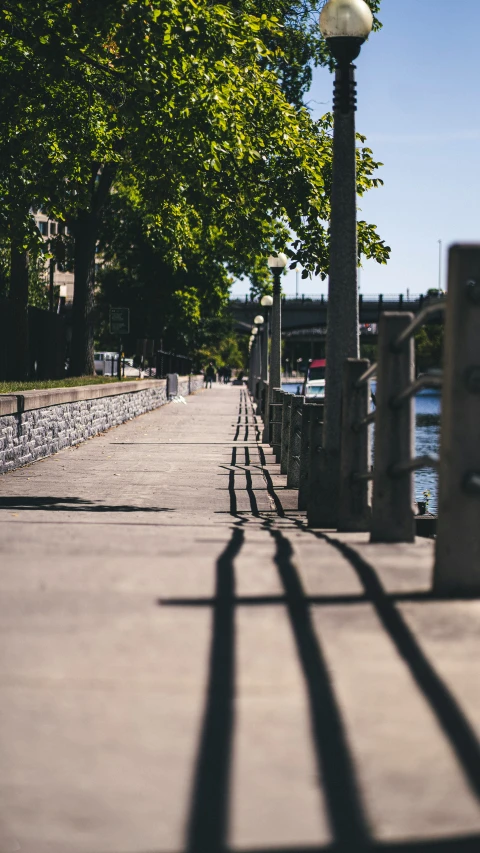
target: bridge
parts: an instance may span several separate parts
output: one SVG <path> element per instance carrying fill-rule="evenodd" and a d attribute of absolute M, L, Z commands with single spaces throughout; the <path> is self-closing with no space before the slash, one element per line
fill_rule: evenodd
<path fill-rule="evenodd" d="M 306 366 L 311 359 L 325 357 L 328 310 L 328 300 L 321 296 L 303 296 L 299 298 L 284 295 L 282 303 L 283 368 L 286 374 Z M 433 303 L 440 298 L 430 295 L 413 295 L 408 299 L 401 294 L 397 296 L 365 295 L 359 294 L 359 305 L 360 338 L 363 352 L 372 355 L 369 348 L 376 345 L 378 339 L 377 326 L 382 311 L 403 311 L 417 314 L 425 305 Z M 259 313 L 265 313 L 257 301 L 253 301 L 246 294 L 244 297 L 230 300 L 230 308 L 237 331 L 247 333 L 252 329 L 254 317 Z M 430 316 L 428 322 L 444 322 L 441 313 Z"/>
<path fill-rule="evenodd" d="M 304 296 L 297 298 L 285 295 L 282 299 L 282 331 L 286 332 L 296 330 L 319 329 L 321 335 L 326 326 L 328 313 L 328 300 L 322 296 Z M 380 315 L 383 311 L 404 311 L 416 313 L 426 304 L 438 298 L 434 296 L 412 295 L 408 299 L 401 294 L 397 296 L 383 295 L 359 295 L 359 322 L 364 326 L 378 323 Z M 263 311 L 257 301 L 253 301 L 247 296 L 230 300 L 230 308 L 238 330 L 251 329 L 255 315 Z"/>

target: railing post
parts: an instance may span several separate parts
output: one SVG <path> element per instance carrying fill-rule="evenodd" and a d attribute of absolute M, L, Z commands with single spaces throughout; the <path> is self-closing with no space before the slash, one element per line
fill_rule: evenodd
<path fill-rule="evenodd" d="M 265 383 L 264 390 L 264 396 L 262 417 L 264 426 L 262 438 L 263 443 L 270 443 L 270 388 L 269 383 Z"/>
<path fill-rule="evenodd" d="M 281 389 L 272 389 L 272 404 L 270 408 L 271 419 L 270 442 L 276 461 L 280 462 L 281 446 L 282 424 L 282 416 L 283 404 L 282 406 L 283 393 Z"/>
<path fill-rule="evenodd" d="M 324 494 L 323 486 L 324 468 L 322 464 L 323 436 L 324 420 L 324 402 L 320 405 L 315 407 L 316 411 L 311 415 L 310 424 L 310 442 L 309 465 L 309 485 L 307 491 L 307 520 L 310 527 L 321 526 L 318 522 L 318 513 L 322 508 L 319 504 L 318 498 Z"/>
<path fill-rule="evenodd" d="M 439 490 L 436 553 L 433 588 L 437 594 L 480 594 L 480 245 L 454 245 L 449 251 L 449 269 L 445 332 L 445 346 L 442 403 Z"/>
<path fill-rule="evenodd" d="M 323 403 L 318 403 L 305 400 L 302 412 L 300 459 L 298 506 L 298 510 L 306 510 L 308 501 L 308 492 L 310 480 L 311 454 L 310 456 L 312 424 L 315 413 L 319 416 L 323 424 Z"/>
<path fill-rule="evenodd" d="M 303 413 L 304 400 L 304 396 L 300 395 L 294 395 L 291 400 L 290 411 L 290 428 L 288 458 L 287 469 L 287 488 L 292 489 L 299 489 L 300 464 L 301 440 L 301 429 Z"/>
<path fill-rule="evenodd" d="M 368 380 L 359 387 L 355 384 L 370 365 L 367 359 L 347 359 L 344 364 L 342 398 L 342 422 L 338 530 L 343 531 L 365 531 L 370 529 L 371 514 L 370 499 L 370 485 L 368 480 L 355 478 L 356 474 L 363 473 L 370 470 L 370 446 L 368 425 L 358 429 L 358 424 L 368 416 L 370 393 L 370 384 Z"/>
<path fill-rule="evenodd" d="M 397 351 L 394 345 L 399 335 L 412 321 L 413 314 L 405 312 L 384 312 L 380 318 L 376 399 L 376 413 L 371 538 L 371 542 L 414 542 L 415 528 L 413 505 L 413 476 L 411 470 L 393 476 L 392 469 L 395 465 L 412 459 L 414 439 L 414 398 L 404 400 L 398 408 L 392 407 L 392 399 L 412 383 L 414 378 L 414 343 L 413 336 L 407 339 Z"/>
<path fill-rule="evenodd" d="M 283 396 L 282 423 L 281 445 L 280 472 L 283 474 L 287 474 L 288 468 L 288 454 L 289 450 L 290 428 L 291 402 L 293 395 L 289 393 L 285 393 Z"/>

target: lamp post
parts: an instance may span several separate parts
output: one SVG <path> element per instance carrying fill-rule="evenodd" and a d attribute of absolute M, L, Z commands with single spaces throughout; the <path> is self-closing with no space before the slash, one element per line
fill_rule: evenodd
<path fill-rule="evenodd" d="M 261 306 L 265 309 L 265 323 L 262 338 L 262 380 L 268 384 L 269 380 L 268 347 L 269 343 L 270 327 L 269 319 L 270 309 L 273 304 L 273 300 L 272 296 L 268 294 L 264 294 L 260 301 Z"/>
<path fill-rule="evenodd" d="M 249 378 L 248 383 L 251 395 L 254 393 L 255 382 L 257 373 L 258 351 L 258 342 L 257 338 L 258 334 L 258 330 L 256 326 L 252 326 L 250 337 L 251 348 L 250 355 Z"/>
<path fill-rule="evenodd" d="M 268 263 L 273 275 L 273 297 L 272 310 L 271 333 L 270 383 L 270 399 L 272 399 L 272 390 L 281 388 L 281 288 L 280 283 L 281 279 L 281 275 L 288 261 L 286 254 L 280 253 L 276 256 L 269 256 Z"/>
<path fill-rule="evenodd" d="M 258 370 L 258 378 L 263 380 L 263 366 L 262 362 L 263 338 L 263 332 L 264 318 L 261 314 L 254 316 L 254 323 L 256 331 L 259 332 L 256 341 L 258 342 L 256 343 L 258 354 L 257 353 Z"/>
<path fill-rule="evenodd" d="M 326 513 L 313 520 L 325 526 L 336 523 L 338 500 L 342 373 L 346 358 L 359 358 L 359 328 L 357 270 L 356 171 L 355 121 L 356 99 L 355 67 L 352 63 L 372 29 L 373 15 L 364 0 L 328 0 L 320 14 L 320 29 L 335 60 L 333 155 L 331 205 L 327 338 L 326 343 L 326 389 L 324 423 L 324 468 L 325 500 L 320 501 Z"/>

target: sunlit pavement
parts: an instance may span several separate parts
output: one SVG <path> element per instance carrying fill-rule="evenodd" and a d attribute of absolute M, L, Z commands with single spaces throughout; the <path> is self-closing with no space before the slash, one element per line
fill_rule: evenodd
<path fill-rule="evenodd" d="M 2 691 L 0 853 L 163 853 L 169 851 L 388 851 L 480 851 L 480 677 L 480 601 L 434 601 L 429 595 L 433 544 L 427 540 L 404 546 L 369 545 L 366 535 L 308 531 L 268 447 L 259 444 L 260 428 L 243 388 L 217 385 L 178 404 L 167 405 L 78 446 L 0 478 L 1 628 L 0 674 Z"/>

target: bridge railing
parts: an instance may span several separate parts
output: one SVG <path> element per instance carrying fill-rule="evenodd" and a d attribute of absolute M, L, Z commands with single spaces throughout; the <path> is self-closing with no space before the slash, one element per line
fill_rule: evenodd
<path fill-rule="evenodd" d="M 417 304 L 433 296 L 430 294 L 416 294 L 412 293 L 407 295 L 403 294 L 365 294 L 359 294 L 359 302 L 402 303 L 408 304 L 413 303 Z M 290 293 L 284 293 L 282 296 L 283 301 L 303 303 L 307 301 L 312 301 L 327 302 L 328 300 L 324 294 L 314 293 L 305 293 L 297 295 Z M 231 302 L 242 303 L 256 303 L 256 298 L 252 294 L 246 293 L 233 296 L 230 299 Z"/>
<path fill-rule="evenodd" d="M 434 589 L 439 594 L 480 594 L 480 246 L 458 245 L 450 249 L 448 297 L 446 301 L 427 305 L 415 316 L 409 312 L 384 312 L 380 319 L 378 362 L 372 366 L 364 359 L 346 361 L 344 368 L 338 530 L 370 530 L 371 542 L 401 543 L 415 540 L 416 522 L 413 495 L 413 472 L 419 468 L 431 467 L 439 471 L 439 490 Z M 299 508 L 307 510 L 322 472 L 319 461 L 322 442 L 323 406 L 274 388 L 270 413 L 270 439 L 289 488 L 299 488 Z M 424 388 L 442 388 L 441 441 L 440 454 L 414 455 L 415 429 L 414 398 Z M 414 334 L 434 312 L 446 310 L 444 370 L 415 378 Z M 376 380 L 375 409 L 371 408 L 370 382 L 374 376 Z M 375 427 L 372 465 L 369 429 Z"/>

